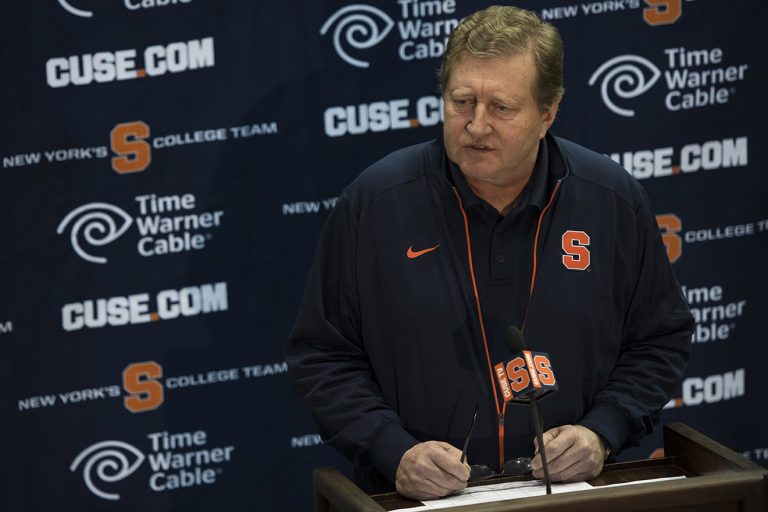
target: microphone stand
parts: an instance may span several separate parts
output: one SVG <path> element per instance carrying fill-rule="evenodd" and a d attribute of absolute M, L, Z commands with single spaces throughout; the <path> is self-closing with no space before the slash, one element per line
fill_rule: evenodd
<path fill-rule="evenodd" d="M 551 483 L 549 475 L 548 464 L 544 445 L 543 436 L 542 422 L 538 407 L 536 398 L 532 397 L 530 400 L 531 409 L 533 414 L 534 428 L 538 441 L 539 453 L 541 454 L 544 476 L 544 480 L 546 488 L 546 494 L 548 495 L 552 494 L 551 489 Z"/>

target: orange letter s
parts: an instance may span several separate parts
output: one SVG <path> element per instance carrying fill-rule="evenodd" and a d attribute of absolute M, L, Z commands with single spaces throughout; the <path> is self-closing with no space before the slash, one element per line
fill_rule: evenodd
<path fill-rule="evenodd" d="M 124 398 L 124 406 L 130 411 L 134 413 L 150 411 L 158 408 L 164 401 L 164 391 L 162 383 L 156 380 L 162 377 L 163 373 L 162 366 L 153 361 L 146 361 L 128 365 L 123 371 L 123 388 L 129 395 Z"/>
<path fill-rule="evenodd" d="M 586 232 L 582 231 L 568 230 L 562 234 L 562 248 L 565 253 L 562 257 L 563 265 L 567 268 L 573 270 L 586 270 L 590 265 L 590 252 L 587 247 L 590 245 L 590 237 Z"/>
<path fill-rule="evenodd" d="M 112 158 L 112 167 L 117 173 L 121 174 L 144 171 L 148 167 L 151 162 L 151 147 L 144 139 L 150 135 L 150 130 L 148 125 L 140 120 L 135 122 L 121 123 L 116 125 L 112 130 L 110 134 L 111 144 L 112 149 L 118 156 Z"/>

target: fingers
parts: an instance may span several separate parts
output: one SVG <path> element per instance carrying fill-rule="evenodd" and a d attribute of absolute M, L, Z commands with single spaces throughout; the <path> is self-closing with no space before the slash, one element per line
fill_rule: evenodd
<path fill-rule="evenodd" d="M 554 481 L 579 481 L 591 479 L 597 476 L 602 469 L 605 456 L 604 448 L 600 439 L 592 430 L 576 425 L 567 425 L 553 429 L 543 436 L 548 463 L 550 479 Z M 543 478 L 543 466 L 540 454 L 537 453 L 531 463 L 533 475 L 538 478 Z"/>
<path fill-rule="evenodd" d="M 551 464 L 553 460 L 559 456 L 561 451 L 558 447 L 564 443 L 558 443 L 553 445 L 553 441 L 559 436 L 562 431 L 566 429 L 569 425 L 564 426 L 556 427 L 543 433 L 543 439 L 545 447 L 545 452 L 551 473 Z M 535 455 L 531 462 L 531 467 L 534 471 L 534 476 L 536 476 L 536 471 L 542 472 L 543 463 L 541 458 L 538 440 L 538 437 L 534 437 Z"/>
<path fill-rule="evenodd" d="M 396 484 L 396 489 L 398 493 L 405 497 L 417 500 L 429 500 L 441 498 L 455 491 L 437 484 L 431 480 L 419 479 L 415 477 L 406 477 L 397 479 Z"/>
<path fill-rule="evenodd" d="M 435 464 L 444 471 L 452 475 L 457 479 L 466 483 L 470 472 L 470 467 L 467 462 L 461 463 L 461 458 L 462 451 L 447 443 L 437 441 L 433 443 L 443 450 L 436 450 L 433 455 Z"/>
<path fill-rule="evenodd" d="M 551 446 L 553 441 L 564 431 L 572 425 L 564 425 L 549 430 L 543 433 L 542 437 L 544 442 L 546 454 L 549 459 L 553 459 L 558 456 L 560 452 L 554 452 L 563 442 L 555 443 L 555 446 Z M 534 444 L 537 455 L 539 452 L 538 437 L 534 437 Z"/>
<path fill-rule="evenodd" d="M 396 489 L 401 495 L 418 500 L 438 498 L 465 488 L 469 475 L 470 469 L 467 463 L 460 463 L 461 451 L 446 443 L 434 441 L 429 441 L 414 446 L 404 454 L 396 472 Z"/>

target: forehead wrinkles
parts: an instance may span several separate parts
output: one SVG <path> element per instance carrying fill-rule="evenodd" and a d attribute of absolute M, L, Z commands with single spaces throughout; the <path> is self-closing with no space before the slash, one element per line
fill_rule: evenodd
<path fill-rule="evenodd" d="M 496 99 L 508 102 L 514 101 L 519 102 L 524 101 L 528 91 L 518 83 L 529 79 L 530 70 L 526 70 L 523 66 L 524 62 L 511 63 L 503 58 L 485 59 L 475 58 L 469 61 L 465 60 L 458 62 L 451 75 L 446 93 L 460 96 L 469 95 L 480 98 Z"/>
<path fill-rule="evenodd" d="M 489 51 L 477 48 L 465 48 L 458 51 L 447 67 L 445 86 L 444 92 L 448 91 L 455 75 L 456 69 L 469 60 L 473 60 L 482 62 L 495 60 L 502 61 L 508 60 L 517 57 L 531 65 L 522 70 L 526 76 L 530 76 L 531 91 L 536 99 L 537 93 L 536 89 L 539 81 L 537 61 L 537 56 L 531 40 L 527 40 L 526 44 L 516 49 L 511 47 L 505 51 Z"/>

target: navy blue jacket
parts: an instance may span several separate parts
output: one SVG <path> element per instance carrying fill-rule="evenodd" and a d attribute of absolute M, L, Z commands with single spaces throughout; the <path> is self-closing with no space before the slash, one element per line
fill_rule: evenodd
<path fill-rule="evenodd" d="M 469 463 L 498 464 L 502 429 L 506 458 L 533 454 L 533 433 L 525 407 L 509 406 L 501 429 L 468 256 L 467 231 L 459 198 L 451 182 L 442 141 L 437 140 L 396 151 L 367 169 L 344 191 L 324 227 L 297 320 L 287 344 L 287 362 L 297 387 L 316 420 L 324 440 L 354 462 L 357 482 L 370 492 L 392 490 L 396 468 L 404 452 L 420 441 L 443 440 L 461 448 L 476 401 L 482 404 L 468 454 Z M 689 351 L 693 322 L 672 271 L 645 193 L 637 181 L 610 159 L 563 139 L 547 136 L 549 205 L 541 214 L 536 247 L 536 275 L 526 314 L 525 335 L 531 350 L 549 352 L 560 390 L 540 403 L 545 429 L 564 424 L 581 424 L 602 435 L 614 452 L 638 442 L 658 424 L 660 411 L 682 378 Z M 566 231 L 583 231 L 589 235 L 589 268 L 579 271 L 565 267 L 562 237 Z M 417 258 L 407 258 L 408 249 L 418 250 L 440 246 Z"/>

